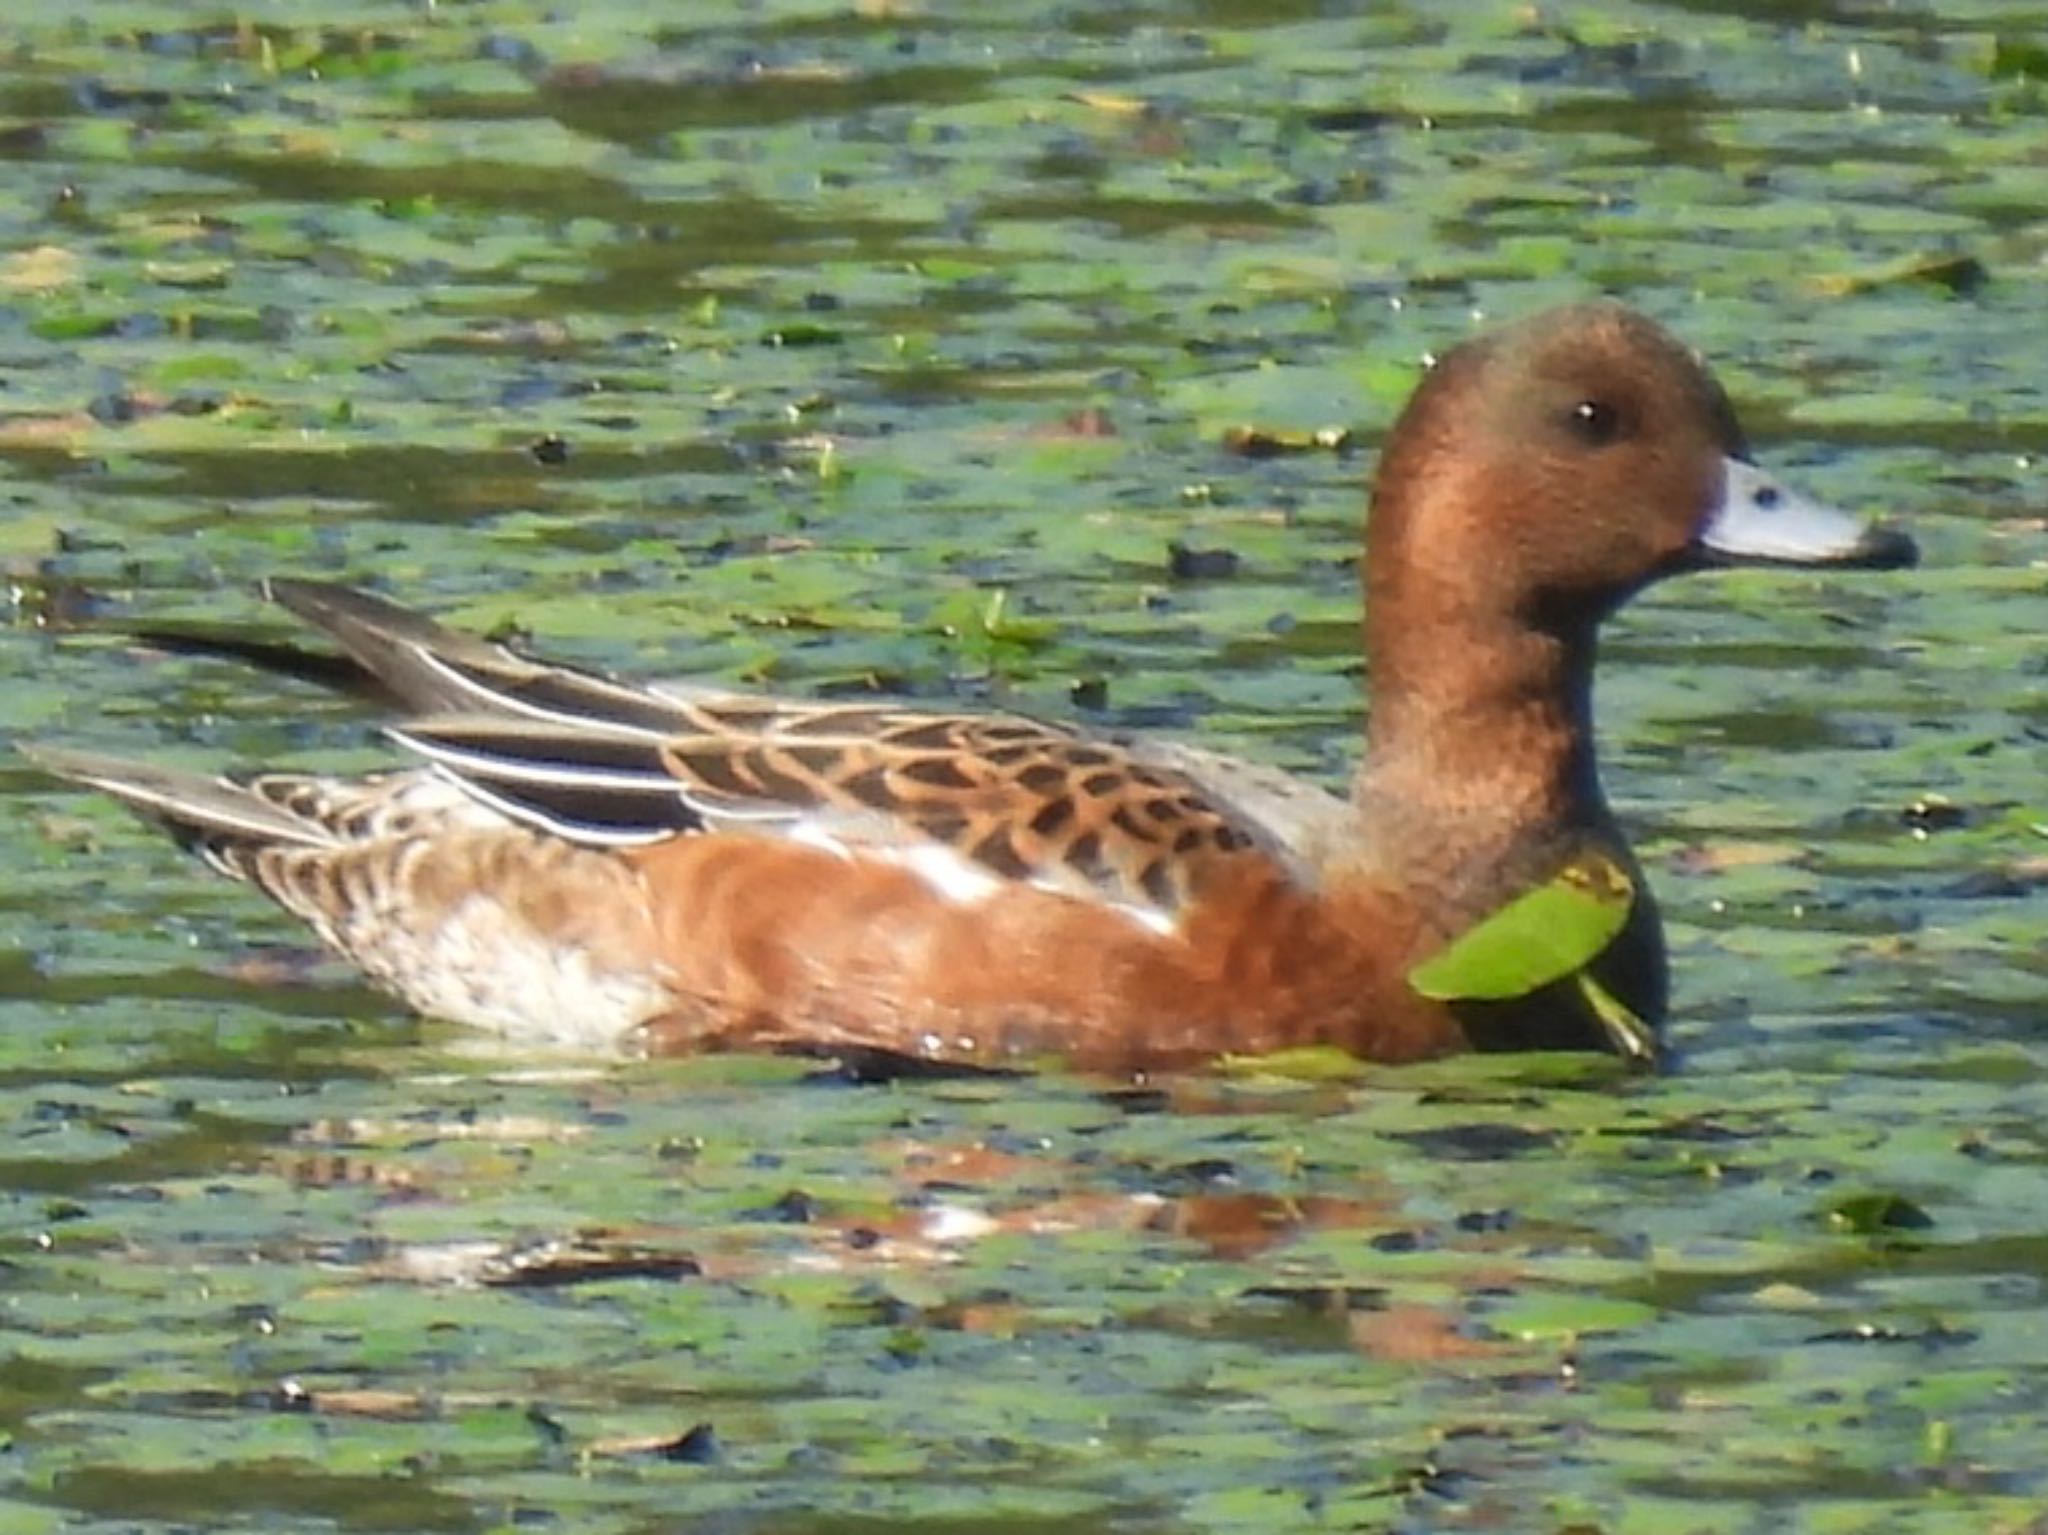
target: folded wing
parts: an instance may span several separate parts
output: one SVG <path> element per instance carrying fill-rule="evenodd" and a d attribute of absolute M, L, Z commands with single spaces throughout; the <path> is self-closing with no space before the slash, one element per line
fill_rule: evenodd
<path fill-rule="evenodd" d="M 911 863 L 944 889 L 1011 880 L 1104 902 L 1154 926 L 1168 928 L 1211 870 L 1256 848 L 1274 852 L 1275 839 L 1195 770 L 1069 728 L 1014 715 L 951 715 L 864 703 L 822 703 L 629 683 L 520 656 L 353 589 L 278 580 L 271 595 L 331 635 L 416 717 L 390 733 L 483 805 L 577 843 L 631 848 L 690 833 L 742 830 Z"/>

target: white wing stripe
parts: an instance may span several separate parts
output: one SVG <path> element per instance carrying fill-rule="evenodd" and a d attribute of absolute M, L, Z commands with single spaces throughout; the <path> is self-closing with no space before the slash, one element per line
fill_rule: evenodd
<path fill-rule="evenodd" d="M 415 652 L 425 666 L 455 687 L 484 701 L 490 713 L 512 714 L 560 725 L 597 729 L 641 739 L 659 740 L 667 738 L 673 731 L 619 722 L 609 718 L 546 707 L 485 685 L 431 651 L 418 647 Z M 599 692 L 609 689 L 621 698 L 643 703 L 648 699 L 643 691 L 578 675 L 576 681 Z M 438 710 L 441 714 L 458 711 Z"/>
<path fill-rule="evenodd" d="M 414 735 L 404 726 L 390 726 L 384 733 L 401 744 L 460 776 L 472 772 L 484 777 L 508 781 L 644 792 L 680 793 L 682 785 L 662 772 L 588 768 L 556 761 L 532 761 L 473 748 L 455 746 Z"/>
<path fill-rule="evenodd" d="M 465 795 L 515 821 L 584 845 L 623 847 L 643 846 L 667 840 L 678 834 L 673 827 L 652 827 L 644 829 L 614 828 L 562 819 L 549 815 L 536 806 L 496 793 L 487 787 L 456 776 L 444 765 L 436 763 L 431 771 L 450 777 Z"/>

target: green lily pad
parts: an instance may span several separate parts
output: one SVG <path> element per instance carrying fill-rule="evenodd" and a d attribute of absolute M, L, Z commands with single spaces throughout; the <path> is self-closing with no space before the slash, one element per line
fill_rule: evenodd
<path fill-rule="evenodd" d="M 1409 983 L 1421 995 L 1438 1001 L 1505 1000 L 1523 996 L 1584 970 L 1612 941 L 1626 923 L 1634 898 L 1634 881 L 1616 861 L 1601 851 L 1588 851 L 1565 866 L 1548 883 L 1515 898 L 1409 971 Z"/>
<path fill-rule="evenodd" d="M 1564 867 L 1550 882 L 1511 901 L 1410 971 L 1409 982 L 1423 996 L 1442 1001 L 1511 1000 L 1570 977 L 1606 1033 L 1611 1049 L 1628 1061 L 1646 1063 L 1657 1059 L 1655 1030 L 1602 985 L 1588 968 L 1625 925 L 1634 897 L 1634 882 L 1626 871 L 1606 853 L 1591 849 Z"/>
<path fill-rule="evenodd" d="M 1225 1075 L 1248 1078 L 1266 1078 L 1305 1083 L 1353 1081 L 1367 1074 L 1368 1068 L 1355 1056 L 1338 1048 L 1326 1046 L 1307 1046 L 1272 1052 L 1265 1055 L 1225 1055 L 1217 1060 L 1217 1069 Z"/>

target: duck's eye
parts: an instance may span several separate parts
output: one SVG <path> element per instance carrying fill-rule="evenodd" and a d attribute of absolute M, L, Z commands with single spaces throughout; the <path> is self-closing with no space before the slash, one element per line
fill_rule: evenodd
<path fill-rule="evenodd" d="M 1620 413 L 1615 407 L 1601 400 L 1588 398 L 1580 401 L 1572 407 L 1567 418 L 1572 431 L 1579 440 L 1589 446 L 1602 447 L 1614 442 L 1621 433 L 1622 425 Z"/>

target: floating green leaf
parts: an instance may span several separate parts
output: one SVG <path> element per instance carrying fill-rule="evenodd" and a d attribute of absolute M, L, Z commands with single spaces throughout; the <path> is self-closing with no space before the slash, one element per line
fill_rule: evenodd
<path fill-rule="evenodd" d="M 1519 896 L 1487 917 L 1410 971 L 1409 982 L 1420 995 L 1437 1000 L 1504 1000 L 1523 996 L 1583 970 L 1607 947 L 1626 922 L 1634 897 L 1634 883 L 1626 871 L 1606 853 L 1595 850 L 1582 853 L 1544 885 Z"/>
<path fill-rule="evenodd" d="M 1634 883 L 1627 871 L 1605 852 L 1595 849 L 1581 853 L 1546 884 L 1507 903 L 1410 971 L 1409 982 L 1420 995 L 1441 1001 L 1491 1001 L 1517 998 L 1572 977 L 1586 1005 L 1600 1023 L 1614 1052 L 1630 1062 L 1650 1063 L 1658 1056 L 1654 1029 L 1603 986 L 1588 968 L 1625 925 L 1634 900 Z"/>
<path fill-rule="evenodd" d="M 1217 1067 L 1220 1072 L 1233 1077 L 1278 1079 L 1301 1082 L 1336 1082 L 1357 1080 L 1370 1070 L 1359 1058 L 1346 1051 L 1331 1046 L 1305 1046 L 1258 1055 L 1227 1055 L 1218 1059 Z"/>

